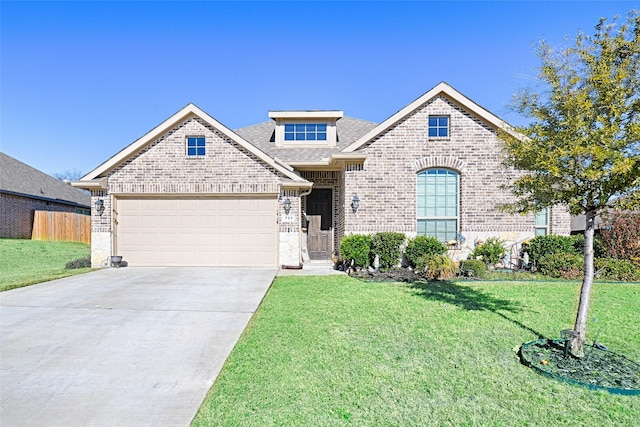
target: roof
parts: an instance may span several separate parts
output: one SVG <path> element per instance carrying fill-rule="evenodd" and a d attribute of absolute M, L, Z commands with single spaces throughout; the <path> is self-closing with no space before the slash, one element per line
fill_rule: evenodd
<path fill-rule="evenodd" d="M 112 170 L 142 150 L 162 135 L 187 118 L 191 116 L 196 116 L 203 120 L 216 129 L 228 138 L 247 150 L 282 174 L 284 178 L 303 184 L 311 184 L 298 175 L 289 167 L 278 162 L 275 158 L 271 157 L 258 146 L 253 145 L 245 140 L 242 136 L 234 132 L 192 103 L 186 106 L 137 140 L 132 143 L 90 172 L 73 185 L 88 188 L 100 178 L 104 177 Z"/>
<path fill-rule="evenodd" d="M 274 140 L 275 123 L 273 120 L 234 130 L 237 134 L 269 155 L 283 161 L 294 165 L 301 162 L 317 162 L 326 160 L 332 156 L 341 152 L 345 148 L 377 126 L 376 123 L 348 116 L 344 116 L 336 122 L 336 129 L 338 141 L 336 147 L 311 147 L 307 146 L 303 147 L 276 147 Z"/>
<path fill-rule="evenodd" d="M 348 153 L 356 151 L 388 130 L 417 110 L 421 108 L 432 99 L 438 96 L 443 96 L 452 101 L 464 109 L 482 120 L 489 125 L 497 129 L 501 129 L 512 134 L 518 138 L 523 137 L 514 132 L 511 126 L 495 115 L 479 105 L 456 90 L 445 82 L 441 82 L 423 95 L 397 112 L 344 149 L 343 152 Z"/>
<path fill-rule="evenodd" d="M 4 153 L 0 152 L 0 192 L 10 194 L 40 199 L 65 204 L 89 208 L 91 204 L 91 199 L 89 195 L 82 191 L 72 187 L 66 183 L 59 180 L 36 169 Z"/>
<path fill-rule="evenodd" d="M 269 112 L 269 117 L 273 119 L 312 119 L 316 118 L 329 119 L 339 119 L 344 116 L 343 111 L 339 110 L 273 110 Z"/>

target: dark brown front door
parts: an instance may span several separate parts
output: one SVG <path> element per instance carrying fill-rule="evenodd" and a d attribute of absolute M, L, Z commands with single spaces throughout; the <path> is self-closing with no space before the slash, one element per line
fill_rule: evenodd
<path fill-rule="evenodd" d="M 331 257 L 333 228 L 332 219 L 332 189 L 315 189 L 307 196 L 306 203 L 306 212 L 309 222 L 308 227 L 307 248 L 311 259 L 328 259 Z"/>

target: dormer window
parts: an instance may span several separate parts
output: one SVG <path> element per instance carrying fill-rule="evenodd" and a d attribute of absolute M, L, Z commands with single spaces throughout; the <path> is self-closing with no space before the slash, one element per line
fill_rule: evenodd
<path fill-rule="evenodd" d="M 284 128 L 284 141 L 327 141 L 327 123 L 301 124 L 285 123 Z"/>
<path fill-rule="evenodd" d="M 269 111 L 269 117 L 276 121 L 275 136 L 275 145 L 279 147 L 335 147 L 337 142 L 336 121 L 343 117 L 343 111 L 337 111 L 312 110 L 314 111 Z"/>

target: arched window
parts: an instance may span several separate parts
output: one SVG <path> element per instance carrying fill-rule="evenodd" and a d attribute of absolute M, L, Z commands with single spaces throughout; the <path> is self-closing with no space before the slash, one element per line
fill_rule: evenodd
<path fill-rule="evenodd" d="M 443 242 L 455 240 L 458 229 L 459 203 L 458 197 L 459 175 L 451 170 L 443 169 L 429 169 L 417 173 L 417 235 L 423 235 L 432 236 Z"/>

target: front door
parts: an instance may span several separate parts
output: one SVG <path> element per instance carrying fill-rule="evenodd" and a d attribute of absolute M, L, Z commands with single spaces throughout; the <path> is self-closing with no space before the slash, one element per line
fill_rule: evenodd
<path fill-rule="evenodd" d="M 306 213 L 309 221 L 308 226 L 307 247 L 310 259 L 325 260 L 330 259 L 332 250 L 333 238 L 333 217 L 332 219 L 333 208 L 332 199 L 333 193 L 332 189 L 321 189 L 314 189 L 306 198 Z"/>

